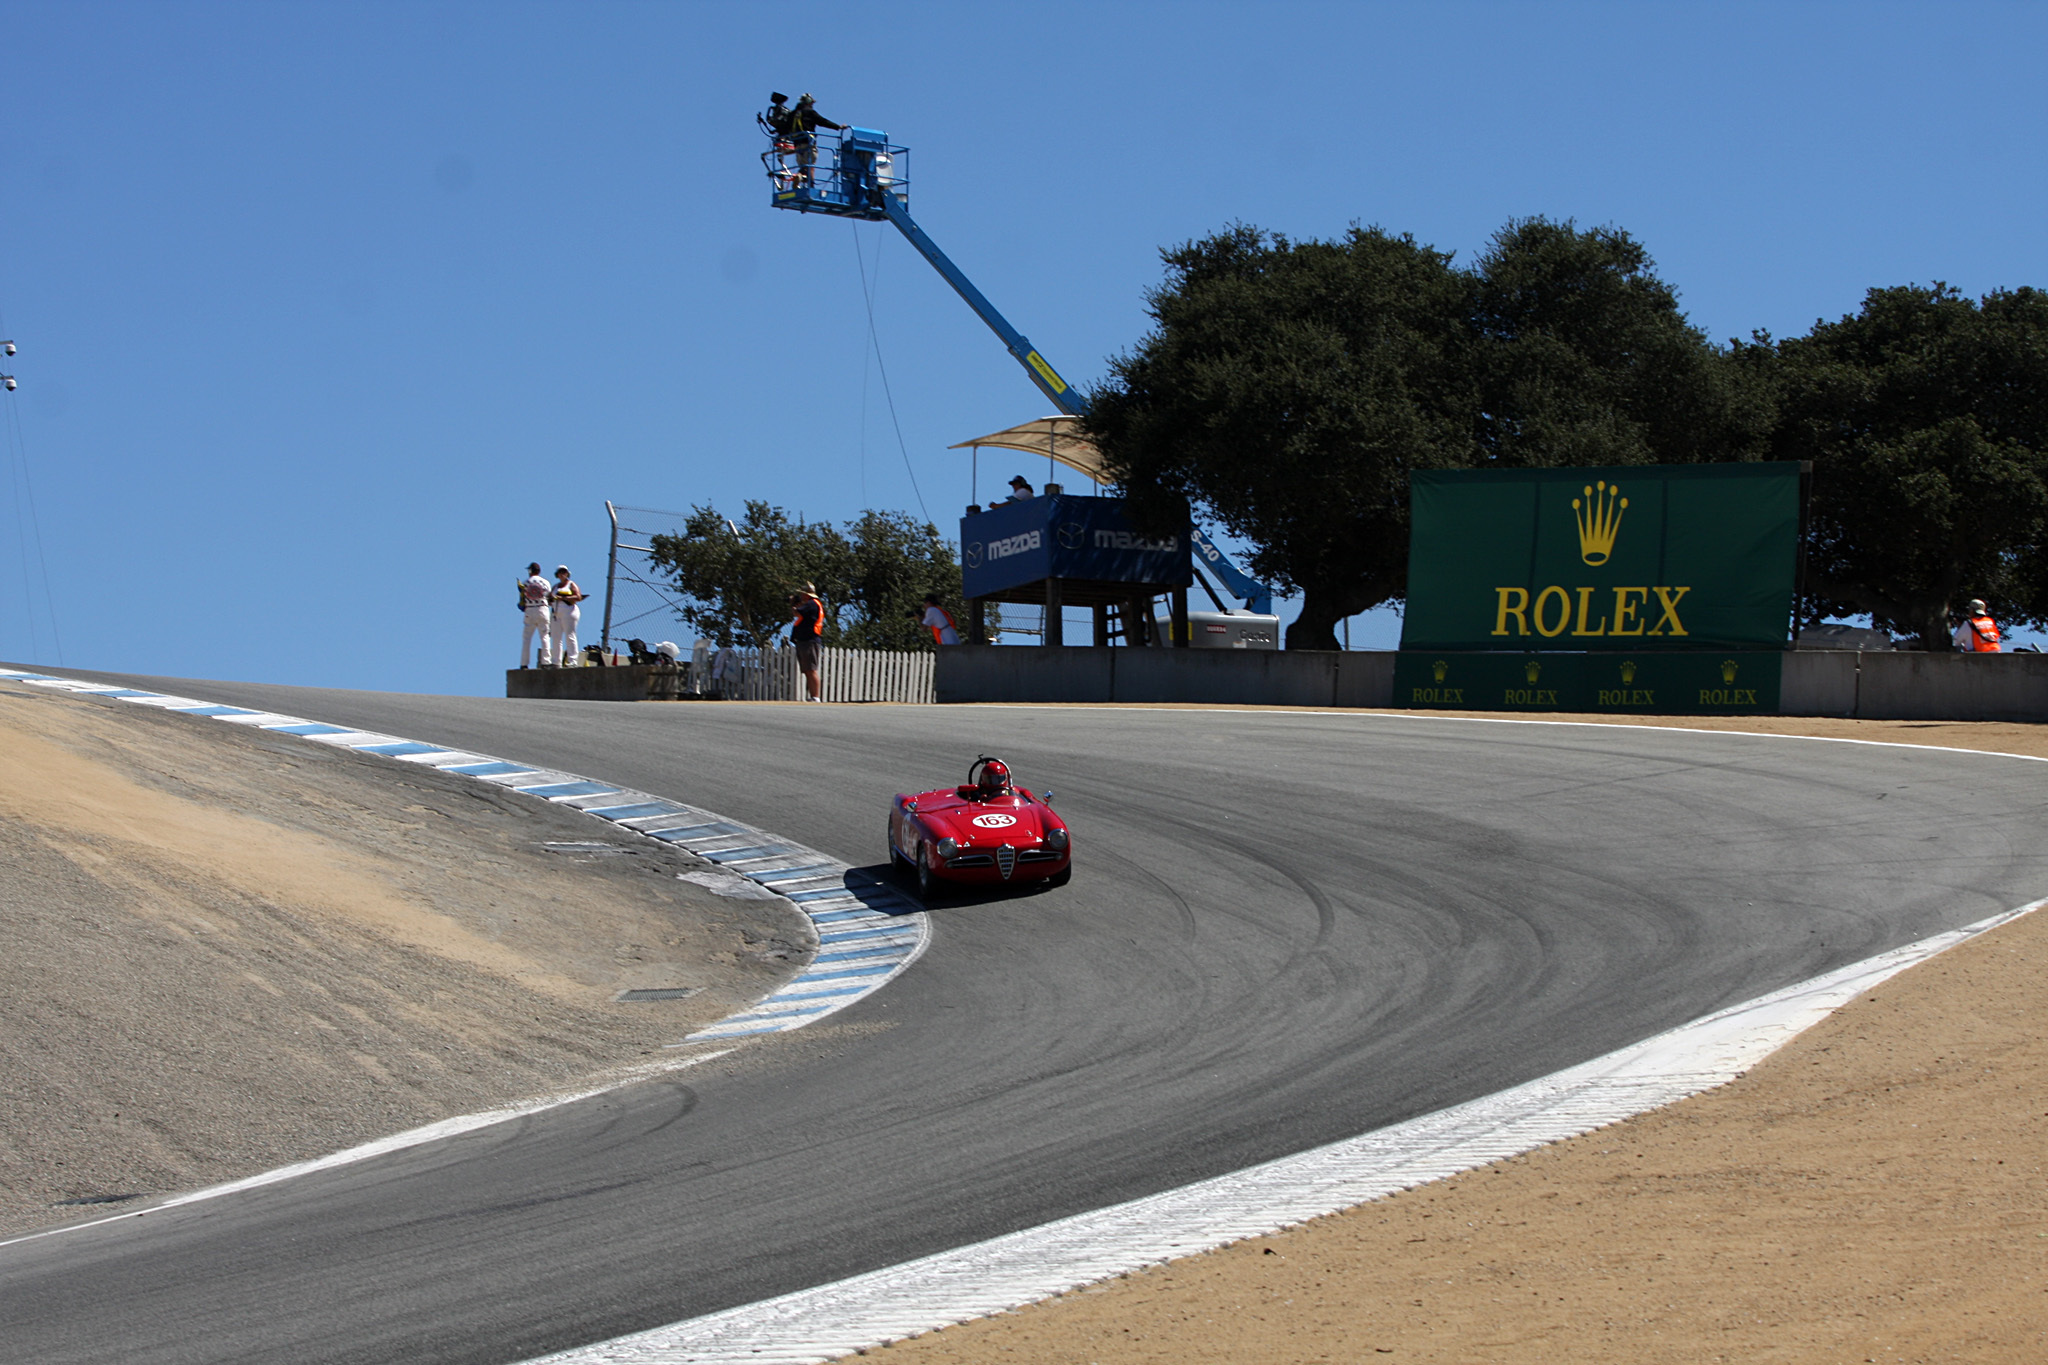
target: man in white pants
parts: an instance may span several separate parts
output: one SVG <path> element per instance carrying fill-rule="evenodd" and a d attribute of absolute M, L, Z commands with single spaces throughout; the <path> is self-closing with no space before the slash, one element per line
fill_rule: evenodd
<path fill-rule="evenodd" d="M 528 575 L 519 582 L 519 604 L 523 614 L 524 625 L 519 668 L 526 669 L 534 647 L 535 635 L 539 635 L 538 662 L 543 668 L 554 664 L 550 637 L 551 625 L 549 602 L 551 589 L 546 579 L 541 576 L 540 565 L 535 562 L 529 564 Z"/>
<path fill-rule="evenodd" d="M 573 666 L 579 662 L 580 649 L 577 634 L 581 602 L 586 597 L 574 582 L 567 566 L 558 566 L 551 595 L 552 639 L 554 658 L 561 667 Z"/>

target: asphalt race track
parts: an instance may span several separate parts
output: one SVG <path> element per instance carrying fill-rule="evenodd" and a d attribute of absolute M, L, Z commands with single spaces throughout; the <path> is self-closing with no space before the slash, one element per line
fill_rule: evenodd
<path fill-rule="evenodd" d="M 706 805 L 857 863 L 881 863 L 888 797 L 954 779 L 983 748 L 1001 754 L 1028 786 L 1051 786 L 1077 837 L 1076 876 L 1065 891 L 938 908 L 932 949 L 900 981 L 830 1021 L 855 1027 L 833 1041 L 781 1040 L 782 1063 L 727 1076 L 715 1066 L 363 1164 L 124 1222 L 0 1248 L 0 1360 L 31 1362 L 504 1362 L 753 1301 L 1240 1168 L 1492 1092 L 1837 966 L 2048 894 L 2042 767 L 1990 755 L 1653 730 L 1281 712 L 595 704 L 392 695 L 76 673 L 327 720 L 561 768 Z"/>

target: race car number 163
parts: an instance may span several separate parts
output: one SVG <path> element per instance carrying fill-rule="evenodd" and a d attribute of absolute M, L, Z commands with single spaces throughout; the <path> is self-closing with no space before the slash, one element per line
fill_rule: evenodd
<path fill-rule="evenodd" d="M 1008 814 L 994 813 L 989 813 L 973 817 L 972 823 L 979 827 L 993 829 L 1004 828 L 1017 823 L 1016 817 Z"/>

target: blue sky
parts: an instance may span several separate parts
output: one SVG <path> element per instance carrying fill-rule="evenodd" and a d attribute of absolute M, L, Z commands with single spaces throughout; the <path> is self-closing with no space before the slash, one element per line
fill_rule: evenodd
<path fill-rule="evenodd" d="M 765 498 L 815 519 L 923 505 L 949 530 L 970 489 L 956 441 L 1043 414 L 1047 407 L 992 336 L 891 230 L 771 211 L 752 116 L 771 88 L 816 92 L 821 110 L 910 144 L 917 218 L 1071 381 L 1088 382 L 1143 332 L 1142 292 L 1160 279 L 1158 249 L 1239 220 L 1305 237 L 1375 222 L 1469 257 L 1510 217 L 1540 214 L 1625 227 L 1645 243 L 1709 335 L 1790 334 L 1856 309 L 1866 287 L 1943 279 L 1969 292 L 2048 281 L 2047 7 L 2035 4 L 1041 4 L 1027 7 L 810 4 L 96 4 L 0 3 L 0 335 L 14 339 L 0 566 L 22 589 L 0 597 L 0 658 L 148 672 L 425 691 L 497 693 L 519 643 L 509 579 L 532 558 L 602 581 L 606 500 L 671 509 Z M 875 319 L 910 469 L 872 367 L 855 241 L 878 276 Z M 1353 644 L 1391 644 L 1391 622 L 1362 620 Z"/>

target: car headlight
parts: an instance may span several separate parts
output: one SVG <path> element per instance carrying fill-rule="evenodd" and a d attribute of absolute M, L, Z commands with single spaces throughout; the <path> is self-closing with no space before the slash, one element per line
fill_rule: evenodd
<path fill-rule="evenodd" d="M 942 858 L 950 859 L 957 852 L 958 845 L 955 839 L 949 837 L 938 840 L 935 846 L 938 853 Z"/>
<path fill-rule="evenodd" d="M 1047 833 L 1044 840 L 1046 847 L 1055 851 L 1064 851 L 1068 846 L 1069 838 L 1068 831 L 1063 828 L 1056 828 Z"/>

